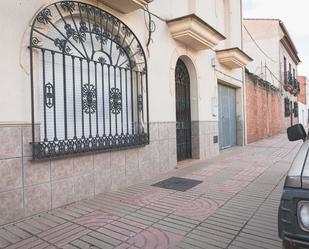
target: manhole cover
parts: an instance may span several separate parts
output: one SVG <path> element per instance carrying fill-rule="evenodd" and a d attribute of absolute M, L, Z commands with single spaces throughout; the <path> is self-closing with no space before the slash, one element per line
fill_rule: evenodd
<path fill-rule="evenodd" d="M 183 191 L 183 192 L 194 187 L 199 184 L 203 182 L 202 181 L 184 178 L 176 177 L 172 177 L 154 184 L 152 186 L 168 189 L 171 189 L 179 191 Z"/>

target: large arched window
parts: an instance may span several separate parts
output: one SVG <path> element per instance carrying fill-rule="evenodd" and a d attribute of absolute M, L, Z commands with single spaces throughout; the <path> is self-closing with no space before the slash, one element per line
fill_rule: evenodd
<path fill-rule="evenodd" d="M 62 1 L 50 5 L 39 12 L 32 25 L 30 41 L 31 71 L 32 98 L 33 156 L 36 159 L 100 150 L 108 150 L 147 144 L 149 140 L 148 117 L 148 107 L 147 66 L 144 52 L 140 43 L 136 37 L 126 25 L 114 16 L 92 5 L 73 1 Z M 40 119 L 40 141 L 35 141 L 34 127 L 35 117 L 35 107 L 38 103 L 39 107 Z M 35 100 L 35 92 L 39 93 L 39 99 Z"/>

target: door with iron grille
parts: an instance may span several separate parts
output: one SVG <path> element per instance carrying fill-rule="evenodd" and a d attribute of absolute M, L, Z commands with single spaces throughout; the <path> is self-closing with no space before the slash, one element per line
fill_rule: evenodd
<path fill-rule="evenodd" d="M 175 73 L 176 89 L 176 122 L 177 144 L 177 160 L 179 161 L 187 159 L 192 158 L 191 132 L 191 121 L 190 98 L 190 78 L 188 70 L 186 66 L 183 61 L 179 59 L 177 62 Z"/>

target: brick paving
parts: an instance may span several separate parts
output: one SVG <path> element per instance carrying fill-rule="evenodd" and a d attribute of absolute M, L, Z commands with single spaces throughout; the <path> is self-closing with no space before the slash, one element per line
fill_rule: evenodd
<path fill-rule="evenodd" d="M 129 187 L 118 191 L 101 194 L 92 199 L 88 199 L 37 215 L 16 223 L 7 225 L 0 228 L 0 248 L 18 249 L 34 248 L 95 249 L 99 248 L 136 249 L 165 249 L 169 248 L 178 249 L 206 249 L 210 248 L 247 249 L 262 248 L 266 249 L 281 248 L 281 242 L 277 235 L 277 213 L 284 177 L 301 143 L 288 143 L 285 135 L 281 135 L 274 138 L 261 141 L 245 147 L 236 147 L 223 151 L 219 157 L 203 162 L 198 162 L 189 166 L 158 177 L 149 181 Z M 153 187 L 152 184 L 172 176 L 182 177 L 204 181 L 191 189 L 184 192 Z"/>

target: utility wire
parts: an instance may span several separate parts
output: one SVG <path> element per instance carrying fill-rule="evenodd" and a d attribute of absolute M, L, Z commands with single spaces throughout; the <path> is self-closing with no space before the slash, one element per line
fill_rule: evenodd
<path fill-rule="evenodd" d="M 151 15 L 149 11 L 148 5 L 145 5 L 147 6 L 143 9 L 145 10 L 144 13 L 144 18 L 146 27 L 148 31 L 148 40 L 146 44 L 147 48 L 149 47 L 150 43 L 152 40 L 152 32 L 153 34 L 156 30 L 156 26 L 155 22 L 151 19 Z M 148 20 L 147 22 L 146 13 L 148 13 Z"/>
<path fill-rule="evenodd" d="M 237 78 L 227 74 L 215 68 L 214 69 L 215 71 L 221 73 L 223 75 L 232 79 L 240 82 L 243 83 L 243 80 Z"/>
<path fill-rule="evenodd" d="M 275 78 L 283 87 L 284 85 L 280 79 L 278 79 L 276 75 L 265 65 L 266 69 L 270 72 L 271 76 Z"/>
<path fill-rule="evenodd" d="M 164 22 L 168 21 L 167 20 L 157 15 L 150 11 L 149 11 L 148 7 L 146 7 L 142 9 L 144 10 L 144 11 L 153 16 L 160 20 L 160 21 Z"/>
<path fill-rule="evenodd" d="M 245 29 L 249 36 L 255 44 L 260 51 L 269 59 L 273 62 L 276 63 L 280 64 L 278 63 L 280 62 L 273 60 L 275 59 L 273 59 L 261 48 L 257 42 L 253 37 L 245 25 L 243 25 L 244 29 Z"/>
<path fill-rule="evenodd" d="M 251 39 L 260 51 L 269 59 L 273 62 L 279 64 L 280 66 L 280 63 L 272 58 L 264 51 L 253 37 L 251 33 L 249 31 L 245 25 L 243 25 L 244 28 L 248 34 Z M 285 86 L 284 85 L 280 79 L 278 79 L 276 75 L 265 65 L 265 67 L 269 72 L 271 76 L 272 77 L 276 79 L 279 83 L 281 86 Z M 266 75 L 265 76 L 266 78 Z"/>

